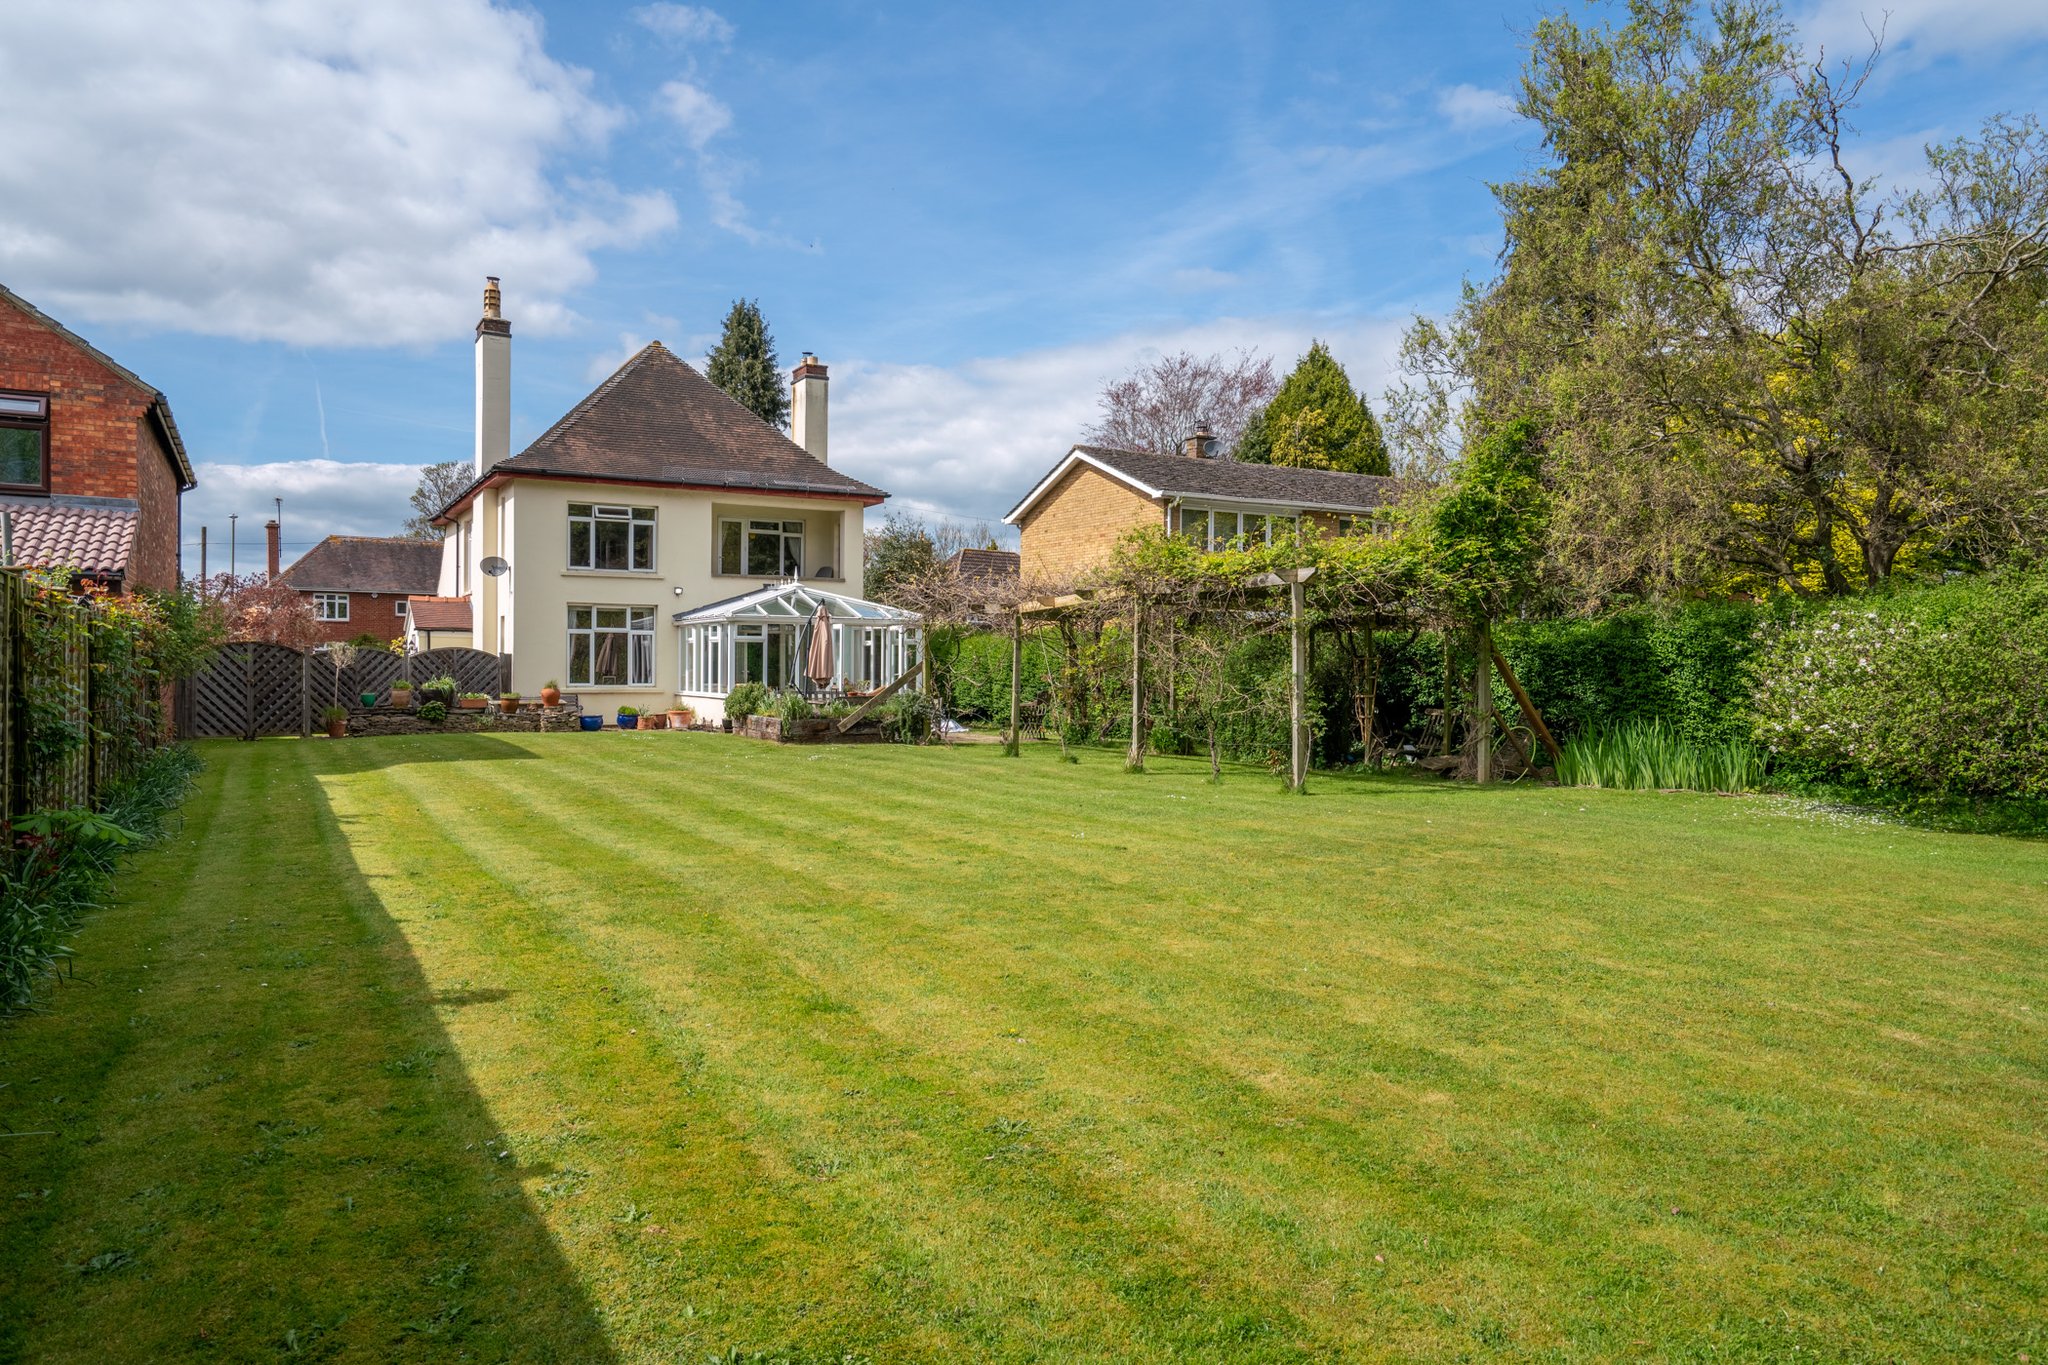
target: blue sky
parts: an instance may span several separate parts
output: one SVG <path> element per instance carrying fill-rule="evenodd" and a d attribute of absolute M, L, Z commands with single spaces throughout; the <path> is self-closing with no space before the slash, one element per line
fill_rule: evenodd
<path fill-rule="evenodd" d="M 646 339 L 699 356 L 732 298 L 758 297 L 786 360 L 808 347 L 833 366 L 833 460 L 926 514 L 995 519 L 1090 419 L 1099 387 L 1156 351 L 1260 349 L 1289 363 L 1313 335 L 1327 338 L 1370 394 L 1385 386 L 1403 320 L 1448 306 L 1465 277 L 1488 272 L 1499 234 L 1487 186 L 1539 154 L 1506 105 L 1539 4 L 872 6 L 491 5 L 484 0 L 264 6 L 220 0 L 173 5 L 22 1 L 0 60 L 0 118 L 19 134 L 0 174 L 0 280 L 65 319 L 167 392 L 203 476 L 187 503 L 188 540 L 234 511 L 259 524 L 280 495 L 294 552 L 324 533 L 395 530 L 416 465 L 470 453 L 470 335 L 484 273 L 499 273 L 514 324 L 514 447 L 533 437 Z M 1923 142 L 1970 131 L 1991 112 L 2032 109 L 2048 77 L 2048 4 L 1821 1 L 1791 10 L 1808 40 L 1841 53 L 1885 22 L 1891 50 L 1861 109 L 1861 161 L 1873 174 L 1911 176 Z"/>

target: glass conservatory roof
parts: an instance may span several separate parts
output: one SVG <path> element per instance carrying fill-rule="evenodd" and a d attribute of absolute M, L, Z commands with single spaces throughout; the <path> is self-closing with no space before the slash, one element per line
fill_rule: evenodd
<path fill-rule="evenodd" d="M 737 596 L 676 613 L 672 619 L 678 626 L 731 621 L 776 621 L 799 622 L 812 616 L 822 602 L 832 620 L 913 626 L 922 620 L 916 613 L 794 581 L 768 586 Z"/>

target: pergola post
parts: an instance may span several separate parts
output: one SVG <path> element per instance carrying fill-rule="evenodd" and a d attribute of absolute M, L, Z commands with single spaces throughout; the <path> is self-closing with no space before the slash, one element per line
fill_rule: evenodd
<path fill-rule="evenodd" d="M 1130 641 L 1132 656 L 1131 683 L 1131 738 L 1126 764 L 1127 772 L 1142 772 L 1144 767 L 1144 744 L 1142 666 L 1143 599 L 1134 595 Z"/>
<path fill-rule="evenodd" d="M 1308 760 L 1308 730 L 1306 714 L 1306 684 L 1308 645 L 1305 620 L 1305 577 L 1293 577 L 1289 583 L 1291 654 L 1290 701 L 1290 733 L 1291 741 L 1289 790 L 1296 793 L 1304 792 Z"/>
<path fill-rule="evenodd" d="M 1490 628 L 1483 622 L 1474 628 L 1472 636 L 1475 658 L 1471 700 L 1471 717 L 1475 783 L 1486 784 L 1492 780 L 1492 701 L 1491 686 L 1492 652 Z"/>
<path fill-rule="evenodd" d="M 1021 754 L 1020 712 L 1021 708 L 1022 612 L 1013 612 L 1011 634 L 1009 727 L 1005 747 L 1006 755 L 1015 757 Z"/>

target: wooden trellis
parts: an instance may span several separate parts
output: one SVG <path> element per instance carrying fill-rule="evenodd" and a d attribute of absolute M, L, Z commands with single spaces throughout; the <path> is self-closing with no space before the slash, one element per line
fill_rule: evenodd
<path fill-rule="evenodd" d="M 246 640 L 223 646 L 208 669 L 183 684 L 178 712 L 180 733 L 188 738 L 226 737 L 252 739 L 265 736 L 310 734 L 316 712 L 333 702 L 359 710 L 361 694 L 373 694 L 379 704 L 388 701 L 391 684 L 403 678 L 418 684 L 443 675 L 456 679 L 458 691 L 496 694 L 506 689 L 511 657 L 460 647 L 431 650 L 411 657 L 361 648 L 337 674 L 330 655 Z"/>

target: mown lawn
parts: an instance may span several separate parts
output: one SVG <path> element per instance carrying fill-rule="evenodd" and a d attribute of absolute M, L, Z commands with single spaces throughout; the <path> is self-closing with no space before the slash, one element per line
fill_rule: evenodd
<path fill-rule="evenodd" d="M 1193 762 L 1126 777 L 1114 757 L 883 748 L 798 751 L 717 736 L 609 734 L 213 744 L 179 840 L 144 857 L 80 940 L 79 978 L 0 1040 L 0 1360 L 699 1361 L 728 1350 L 803 1361 L 1846 1360 L 2048 1360 L 2048 846 L 1901 830 L 1746 800 L 1323 779 L 1304 800 L 1249 772 L 1212 788 Z"/>

